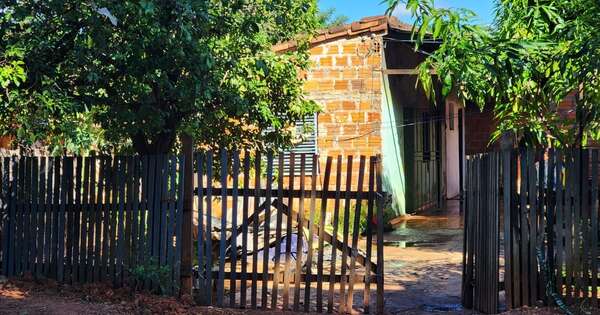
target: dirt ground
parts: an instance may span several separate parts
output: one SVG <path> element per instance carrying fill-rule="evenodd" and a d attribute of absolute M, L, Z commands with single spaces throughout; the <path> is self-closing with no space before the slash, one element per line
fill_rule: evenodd
<path fill-rule="evenodd" d="M 135 293 L 127 289 L 112 289 L 109 284 L 99 284 L 75 286 L 58 284 L 53 281 L 36 282 L 29 280 L 0 279 L 0 314 L 38 315 L 36 314 L 61 315 L 81 314 L 102 315 L 125 314 L 195 314 L 218 315 L 229 314 L 240 315 L 244 314 L 253 315 L 264 314 L 263 310 L 247 310 L 219 309 L 211 307 L 203 307 L 195 306 L 189 297 L 180 299 Z M 268 313 L 277 315 L 284 314 L 294 314 L 289 312 L 272 311 Z"/>

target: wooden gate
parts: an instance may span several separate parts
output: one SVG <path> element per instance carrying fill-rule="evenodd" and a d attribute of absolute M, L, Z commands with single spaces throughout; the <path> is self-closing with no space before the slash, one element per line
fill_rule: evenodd
<path fill-rule="evenodd" d="M 543 151 L 526 150 L 497 152 L 470 157 L 467 161 L 467 185 L 465 215 L 465 247 L 463 285 L 463 305 L 487 313 L 497 313 L 499 291 L 504 290 L 507 309 L 550 303 L 590 308 L 592 313 L 598 313 L 599 256 L 598 201 L 599 151 L 595 149 L 577 149 L 560 151 L 551 149 Z"/>
<path fill-rule="evenodd" d="M 222 151 L 216 156 L 212 152 L 198 153 L 196 157 L 197 174 L 198 240 L 197 251 L 198 265 L 196 287 L 204 304 L 219 306 L 302 310 L 308 311 L 349 312 L 356 307 L 367 313 L 374 311 L 383 314 L 383 224 L 376 224 L 383 221 L 383 198 L 379 158 L 360 156 L 356 162 L 351 155 L 347 159 L 327 157 L 324 172 L 319 169 L 319 157 L 315 154 L 310 160 L 306 154 L 289 156 L 289 172 L 284 173 L 285 156 L 275 160 L 273 155 L 259 156 Z M 305 164 L 307 160 L 313 161 L 311 166 Z"/>

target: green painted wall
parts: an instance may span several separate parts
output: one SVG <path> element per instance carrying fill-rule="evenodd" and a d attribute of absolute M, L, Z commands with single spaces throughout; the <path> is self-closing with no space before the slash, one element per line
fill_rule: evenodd
<path fill-rule="evenodd" d="M 406 215 L 406 185 L 403 158 L 403 128 L 400 126 L 403 122 L 402 106 L 395 106 L 392 95 L 388 75 L 383 74 L 382 77 L 383 82 L 382 87 L 381 107 L 382 115 L 381 129 L 382 145 L 383 173 L 382 178 L 385 190 L 392 195 L 392 206 L 397 216 Z M 387 64 L 385 58 L 385 54 L 382 54 L 382 65 L 385 70 Z"/>

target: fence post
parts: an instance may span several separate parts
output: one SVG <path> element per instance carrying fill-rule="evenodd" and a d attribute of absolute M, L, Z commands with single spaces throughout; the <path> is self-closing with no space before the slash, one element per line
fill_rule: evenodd
<path fill-rule="evenodd" d="M 192 240 L 193 208 L 193 150 L 193 141 L 191 136 L 184 134 L 181 138 L 182 142 L 184 162 L 183 169 L 184 174 L 183 179 L 183 199 L 182 238 L 182 246 L 181 269 L 180 277 L 181 283 L 181 295 L 192 293 L 192 260 L 193 244 Z"/>

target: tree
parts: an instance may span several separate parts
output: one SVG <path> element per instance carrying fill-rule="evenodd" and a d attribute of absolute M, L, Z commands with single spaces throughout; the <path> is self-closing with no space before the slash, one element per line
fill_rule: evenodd
<path fill-rule="evenodd" d="M 4 55 L 0 66 L 16 56 L 26 77 L 4 80 L 0 102 L 0 134 L 12 134 L 24 146 L 40 140 L 60 150 L 82 151 L 95 145 L 114 151 L 132 150 L 141 153 L 164 153 L 174 148 L 178 134 L 184 132 L 194 136 L 198 145 L 258 149 L 279 148 L 289 144 L 293 136 L 293 123 L 318 109 L 317 105 L 303 97 L 301 71 L 308 66 L 307 41 L 318 24 L 315 0 L 236 0 L 232 1 L 154 0 L 124 1 L 97 0 L 93 1 L 59 0 L 38 1 L 30 0 L 12 0 L 0 5 L 0 51 L 18 51 L 20 54 Z M 284 54 L 277 54 L 271 51 L 272 44 L 290 40 L 298 41 L 300 49 Z"/>
<path fill-rule="evenodd" d="M 328 9 L 318 13 L 319 28 L 324 29 L 332 27 L 340 26 L 348 23 L 349 18 L 344 15 L 340 15 L 336 14 L 336 10 L 333 8 Z"/>
<path fill-rule="evenodd" d="M 390 12 L 398 5 L 406 5 L 415 18 L 414 33 L 417 47 L 425 40 L 440 40 L 440 47 L 421 64 L 419 79 L 426 91 L 433 95 L 432 80 L 440 80 L 444 87 L 442 93 L 447 94 L 454 89 L 462 99 L 476 102 L 480 107 L 491 105 L 500 124 L 492 138 L 496 139 L 506 132 L 514 133 L 522 142 L 544 146 L 578 146 L 587 144 L 590 139 L 600 140 L 600 110 L 599 75 L 600 39 L 596 36 L 600 30 L 600 2 L 589 0 L 572 0 L 525 1 L 501 0 L 497 4 L 494 26 L 476 26 L 472 21 L 474 14 L 467 10 L 436 8 L 432 0 L 389 0 Z M 574 92 L 577 96 L 575 120 L 557 113 L 557 106 L 567 95 Z M 436 70 L 434 77 L 430 73 L 432 68 Z"/>

